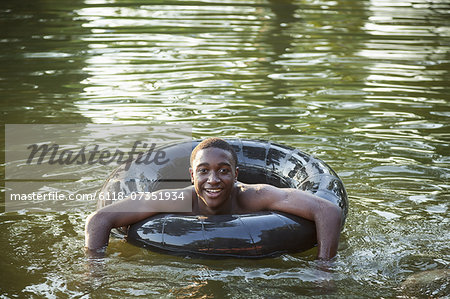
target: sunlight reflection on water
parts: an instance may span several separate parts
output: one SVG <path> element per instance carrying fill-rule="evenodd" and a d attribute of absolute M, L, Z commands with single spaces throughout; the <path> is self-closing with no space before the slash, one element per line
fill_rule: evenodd
<path fill-rule="evenodd" d="M 403 294 L 400 285 L 410 274 L 449 268 L 448 208 L 449 188 L 449 124 L 450 6 L 444 1 L 225 1 L 174 1 L 170 3 L 155 2 L 86 0 L 63 4 L 45 1 L 29 3 L 31 9 L 9 0 L 0 18 L 7 21 L 8 29 L 0 35 L 2 67 L 0 78 L 5 123 L 43 123 L 172 124 L 193 126 L 193 138 L 215 135 L 269 140 L 300 148 L 321 158 L 333 167 L 343 179 L 350 197 L 350 211 L 342 237 L 340 250 L 331 275 L 334 286 L 320 286 L 321 269 L 313 260 L 314 251 L 259 261 L 207 261 L 167 256 L 139 249 L 116 239 L 111 240 L 108 258 L 100 263 L 104 276 L 93 278 L 85 268 L 87 264 L 82 252 L 84 218 L 95 208 L 91 204 L 76 202 L 67 205 L 67 213 L 31 214 L 24 209 L 16 213 L 1 213 L 4 280 L 0 284 L 4 296 L 134 296 L 209 296 L 242 298 L 254 295 L 284 297 L 330 294 L 337 297 L 392 297 Z M 94 169 L 75 182 L 61 182 L 60 190 L 96 190 L 101 184 L 111 169 Z M 423 292 L 427 295 L 445 295 L 445 291 L 429 285 Z M 134 140 L 130 133 L 122 138 L 124 143 Z"/>

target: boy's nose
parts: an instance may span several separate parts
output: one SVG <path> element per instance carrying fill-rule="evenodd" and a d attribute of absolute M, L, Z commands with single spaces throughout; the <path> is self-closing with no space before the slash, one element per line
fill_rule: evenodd
<path fill-rule="evenodd" d="M 208 178 L 208 182 L 219 182 L 219 179 L 217 175 L 214 171 L 211 171 L 209 176 Z"/>

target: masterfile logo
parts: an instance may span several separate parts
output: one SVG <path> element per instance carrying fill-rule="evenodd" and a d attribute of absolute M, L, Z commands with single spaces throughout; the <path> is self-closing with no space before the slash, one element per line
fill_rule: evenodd
<path fill-rule="evenodd" d="M 5 124 L 5 186 L 6 192 L 5 205 L 6 211 L 22 209 L 28 210 L 37 204 L 40 210 L 52 210 L 56 206 L 53 202 L 62 201 L 83 201 L 90 200 L 94 201 L 98 199 L 98 190 L 80 190 L 83 181 L 99 180 L 98 189 L 111 172 L 120 165 L 127 171 L 132 164 L 150 165 L 154 164 L 158 166 L 172 163 L 171 158 L 164 149 L 167 145 L 184 142 L 192 141 L 190 126 L 161 125 L 79 124 Z M 170 173 L 173 177 L 188 177 L 189 162 L 187 158 L 176 171 L 181 173 Z M 168 181 L 172 178 L 161 178 Z"/>
<path fill-rule="evenodd" d="M 108 149 L 100 149 L 100 145 L 96 144 L 92 146 L 90 150 L 83 146 L 77 151 L 65 149 L 61 149 L 59 144 L 33 144 L 27 147 L 31 151 L 25 164 L 32 165 L 33 163 L 40 165 L 44 163 L 52 164 L 67 165 L 75 164 L 80 165 L 87 164 L 92 165 L 98 163 L 102 165 L 107 165 L 113 163 L 121 164 L 126 163 L 125 169 L 128 170 L 133 161 L 138 164 L 142 163 L 147 165 L 153 163 L 157 165 L 161 165 L 170 161 L 170 159 L 166 158 L 166 153 L 160 149 L 156 150 L 154 157 L 152 154 L 158 144 L 154 143 L 149 144 L 141 141 L 135 141 L 132 149 L 128 152 L 124 152 L 118 149 L 112 152 Z M 138 151 L 139 144 L 142 144 L 142 151 Z M 150 153 L 144 156 L 145 150 Z"/>

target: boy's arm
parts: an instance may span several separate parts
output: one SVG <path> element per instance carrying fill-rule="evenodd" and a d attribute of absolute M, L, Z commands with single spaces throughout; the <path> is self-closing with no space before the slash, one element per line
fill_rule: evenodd
<path fill-rule="evenodd" d="M 89 215 L 86 220 L 85 231 L 85 247 L 90 251 L 95 251 L 104 248 L 108 243 L 110 232 L 112 228 L 130 225 L 156 214 L 160 212 L 166 212 L 170 211 L 171 201 L 165 200 L 159 200 L 145 199 L 148 194 L 139 194 L 143 197 L 133 199 L 129 198 L 104 207 Z M 167 192 L 178 194 L 184 193 L 184 198 L 190 198 L 192 195 L 192 188 L 187 187 L 187 188 L 179 190 L 160 190 L 153 193 L 157 194 Z M 159 198 L 158 194 L 155 198 Z"/>
<path fill-rule="evenodd" d="M 330 259 L 336 255 L 338 246 L 341 224 L 341 211 L 339 207 L 332 203 L 326 200 L 307 192 L 295 189 L 290 189 L 278 188 L 268 185 L 258 185 L 255 191 L 255 195 L 256 200 L 251 200 L 252 205 L 260 205 L 252 208 L 274 210 L 289 213 L 315 222 L 318 245 L 318 259 Z"/>
<path fill-rule="evenodd" d="M 130 198 L 124 200 L 104 207 L 94 212 L 87 217 L 85 227 L 85 247 L 89 250 L 95 250 L 103 248 L 108 244 L 111 229 L 115 227 L 126 226 L 139 221 L 156 214 L 156 212 L 148 212 L 148 202 L 140 200 L 133 200 Z M 145 211 L 143 212 L 136 212 L 138 211 Z"/>

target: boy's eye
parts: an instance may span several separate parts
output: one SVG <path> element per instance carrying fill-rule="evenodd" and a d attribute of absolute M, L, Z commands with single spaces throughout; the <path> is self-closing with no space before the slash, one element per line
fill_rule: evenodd
<path fill-rule="evenodd" d="M 224 168 L 225 169 L 221 169 L 220 172 L 223 173 L 227 173 L 230 171 L 228 169 Z"/>

